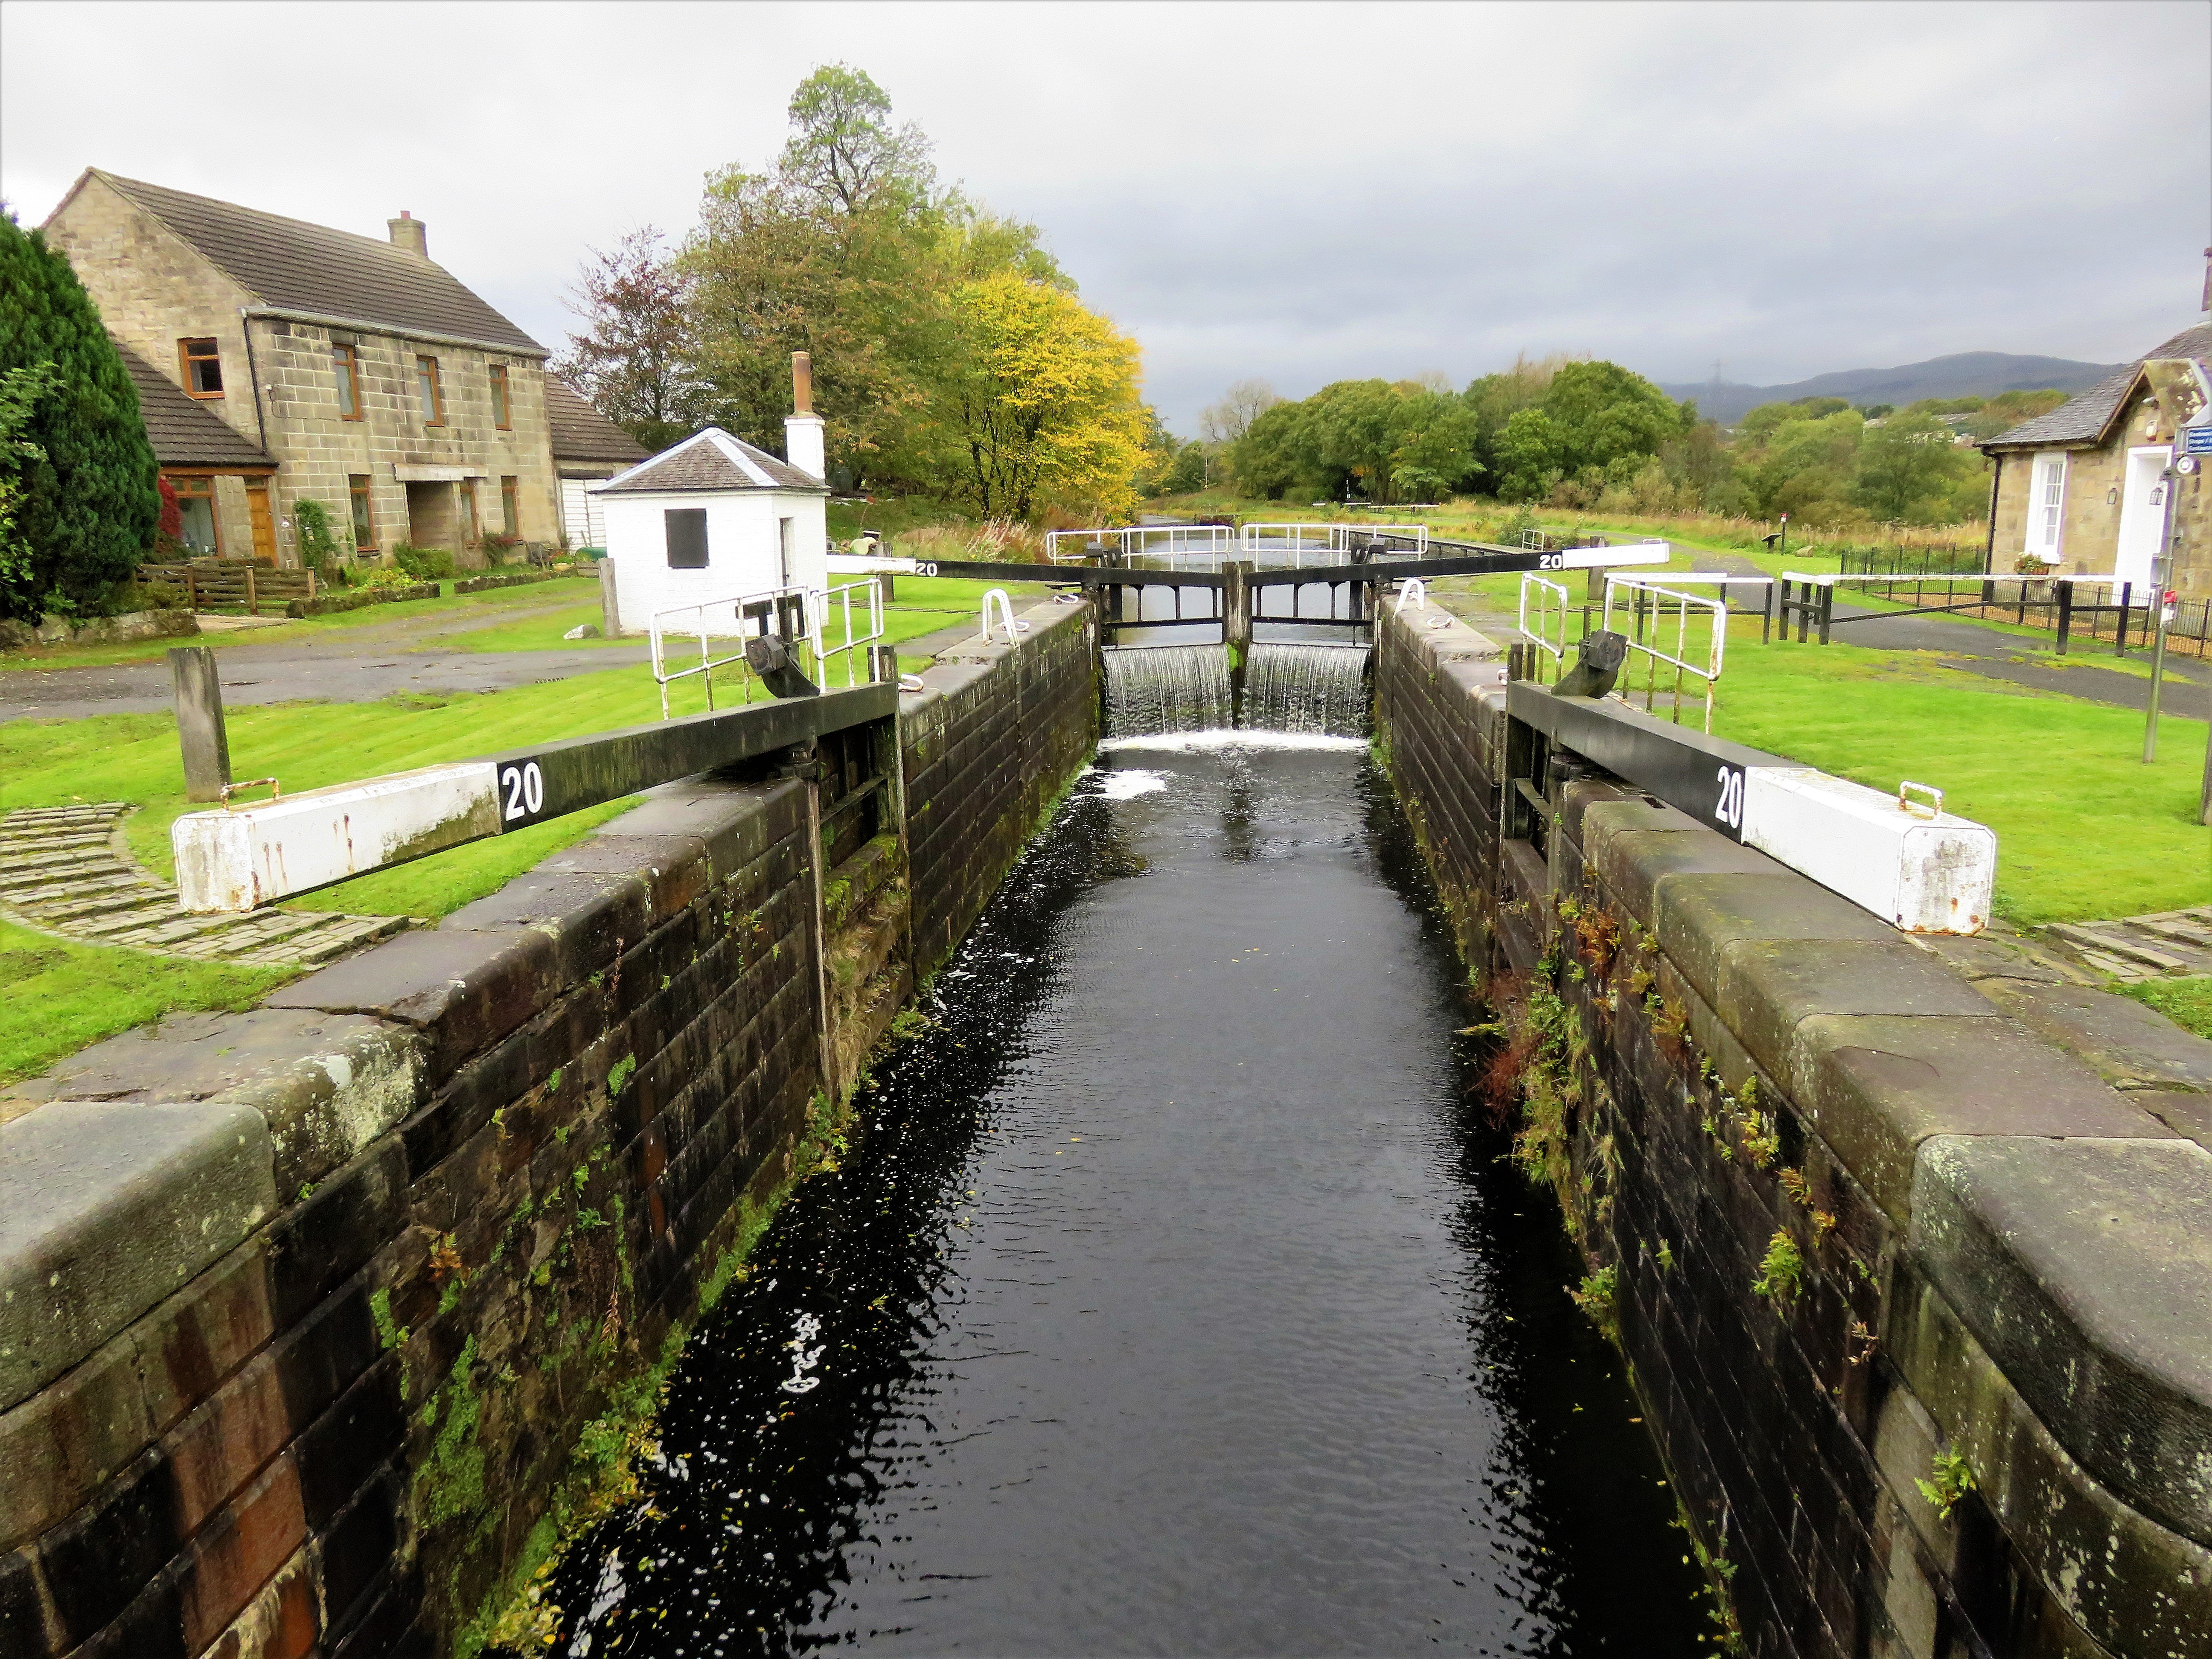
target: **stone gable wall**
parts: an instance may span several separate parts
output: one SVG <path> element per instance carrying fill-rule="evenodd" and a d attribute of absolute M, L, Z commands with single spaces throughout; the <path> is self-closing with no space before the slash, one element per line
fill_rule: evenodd
<path fill-rule="evenodd" d="M 1759 1656 L 2203 1655 L 2212 1650 L 2212 1046 L 2170 1028 L 2145 1038 L 2139 1006 L 2075 984 L 2001 939 L 1911 940 L 1793 872 L 1603 775 L 1553 785 L 1547 847 L 1500 837 L 1508 730 L 1497 647 L 1461 623 L 1434 629 L 1389 617 L 1378 623 L 1377 736 L 1462 947 L 1510 1029 L 1530 1039 L 1521 1148 L 1551 1185 L 1592 1275 L 1583 1288 L 1619 1340 L 1695 1537 L 1726 1585 L 1747 1650 Z M 1942 1484 L 1942 1457 L 1960 1457 L 1977 1484 L 1945 1512 L 1917 1483 Z"/>

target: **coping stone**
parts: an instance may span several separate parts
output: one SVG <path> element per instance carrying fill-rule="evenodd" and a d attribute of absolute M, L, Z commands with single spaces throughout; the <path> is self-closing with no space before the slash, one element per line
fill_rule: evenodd
<path fill-rule="evenodd" d="M 1802 1021 L 1791 1041 L 1790 1070 L 1773 1072 L 1828 1146 L 1891 1218 L 1901 1226 L 1910 1218 L 1918 1149 L 1933 1136 L 2066 1136 L 2159 1139 L 2171 1133 L 2130 1098 L 2107 1087 L 2085 1066 L 2004 1018 L 1881 1015 L 1816 1015 Z"/>
<path fill-rule="evenodd" d="M 532 928 L 483 932 L 449 927 L 410 931 L 283 987 L 264 998 L 264 1006 L 372 1014 L 413 1027 L 424 1035 L 432 1079 L 446 1079 L 460 1061 L 520 1027 L 549 1002 L 562 987 L 556 943 L 548 933 Z"/>
<path fill-rule="evenodd" d="M 2095 1477 L 2146 1514 L 2201 1541 L 2212 1540 L 2212 1153 L 2190 1141 L 1945 1136 L 1923 1147 L 1914 1182 L 1912 1246 L 1929 1279 L 2038 1415 Z"/>
<path fill-rule="evenodd" d="M 2077 1054 L 2108 1082 L 2119 1088 L 2197 1091 L 2212 1095 L 2212 1042 L 2185 1030 L 2156 1011 L 2130 998 L 2083 986 L 1993 981 L 1978 983 L 1977 988 L 2000 1007 L 2047 1039 Z"/>
<path fill-rule="evenodd" d="M 185 1103 L 211 1101 L 250 1105 L 262 1115 L 271 1138 L 278 1190 L 289 1193 L 344 1163 L 416 1109 L 425 1097 L 421 1041 L 408 1029 L 362 1015 L 262 1008 L 244 1012 L 175 1015 L 107 1039 L 57 1063 L 46 1074 L 18 1088 L 46 1099 Z"/>
<path fill-rule="evenodd" d="M 10 1407 L 67 1370 L 240 1242 L 275 1211 L 276 1198 L 270 1134 L 258 1112 L 239 1104 L 55 1102 L 0 1127 L 0 1411 Z"/>

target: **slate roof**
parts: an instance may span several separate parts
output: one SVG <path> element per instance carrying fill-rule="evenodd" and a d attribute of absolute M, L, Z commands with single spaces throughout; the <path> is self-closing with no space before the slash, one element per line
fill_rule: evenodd
<path fill-rule="evenodd" d="M 2000 448 L 2029 447 L 2097 443 L 2101 440 L 2130 387 L 2142 362 L 2152 358 L 2188 358 L 2212 362 L 2212 324 L 2188 328 L 2054 410 L 2003 432 L 1978 446 L 1985 452 Z"/>
<path fill-rule="evenodd" d="M 86 177 L 96 177 L 161 222 L 269 307 L 362 321 L 395 330 L 451 337 L 542 357 L 547 351 L 441 266 L 386 241 L 89 169 Z"/>
<path fill-rule="evenodd" d="M 614 422 L 604 416 L 580 392 L 556 376 L 548 375 L 544 384 L 552 454 L 556 463 L 565 460 L 632 464 L 648 459 L 648 452 Z"/>
<path fill-rule="evenodd" d="M 828 493 L 825 483 L 716 428 L 709 428 L 639 465 L 617 475 L 596 491 L 600 494 L 780 489 Z"/>
<path fill-rule="evenodd" d="M 143 423 L 157 461 L 163 466 L 209 467 L 244 471 L 273 470 L 276 462 L 262 448 L 240 434 L 122 342 L 113 342 L 137 390 Z"/>

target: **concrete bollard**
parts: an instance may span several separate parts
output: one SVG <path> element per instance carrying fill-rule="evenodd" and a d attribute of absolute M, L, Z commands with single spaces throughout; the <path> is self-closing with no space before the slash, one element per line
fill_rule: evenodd
<path fill-rule="evenodd" d="M 173 670 L 176 716 L 189 802 L 217 802 L 232 778 L 216 653 L 210 647 L 173 647 L 167 653 Z"/>
<path fill-rule="evenodd" d="M 605 637 L 617 638 L 621 633 L 617 584 L 617 568 L 611 558 L 602 558 L 596 565 L 602 611 L 602 630 Z"/>

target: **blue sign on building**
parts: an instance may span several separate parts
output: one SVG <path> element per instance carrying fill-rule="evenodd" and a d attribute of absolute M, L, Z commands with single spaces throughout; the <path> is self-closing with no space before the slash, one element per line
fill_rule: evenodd
<path fill-rule="evenodd" d="M 2212 425 L 2189 426 L 2183 428 L 2184 453 L 2191 455 L 2212 455 Z"/>

